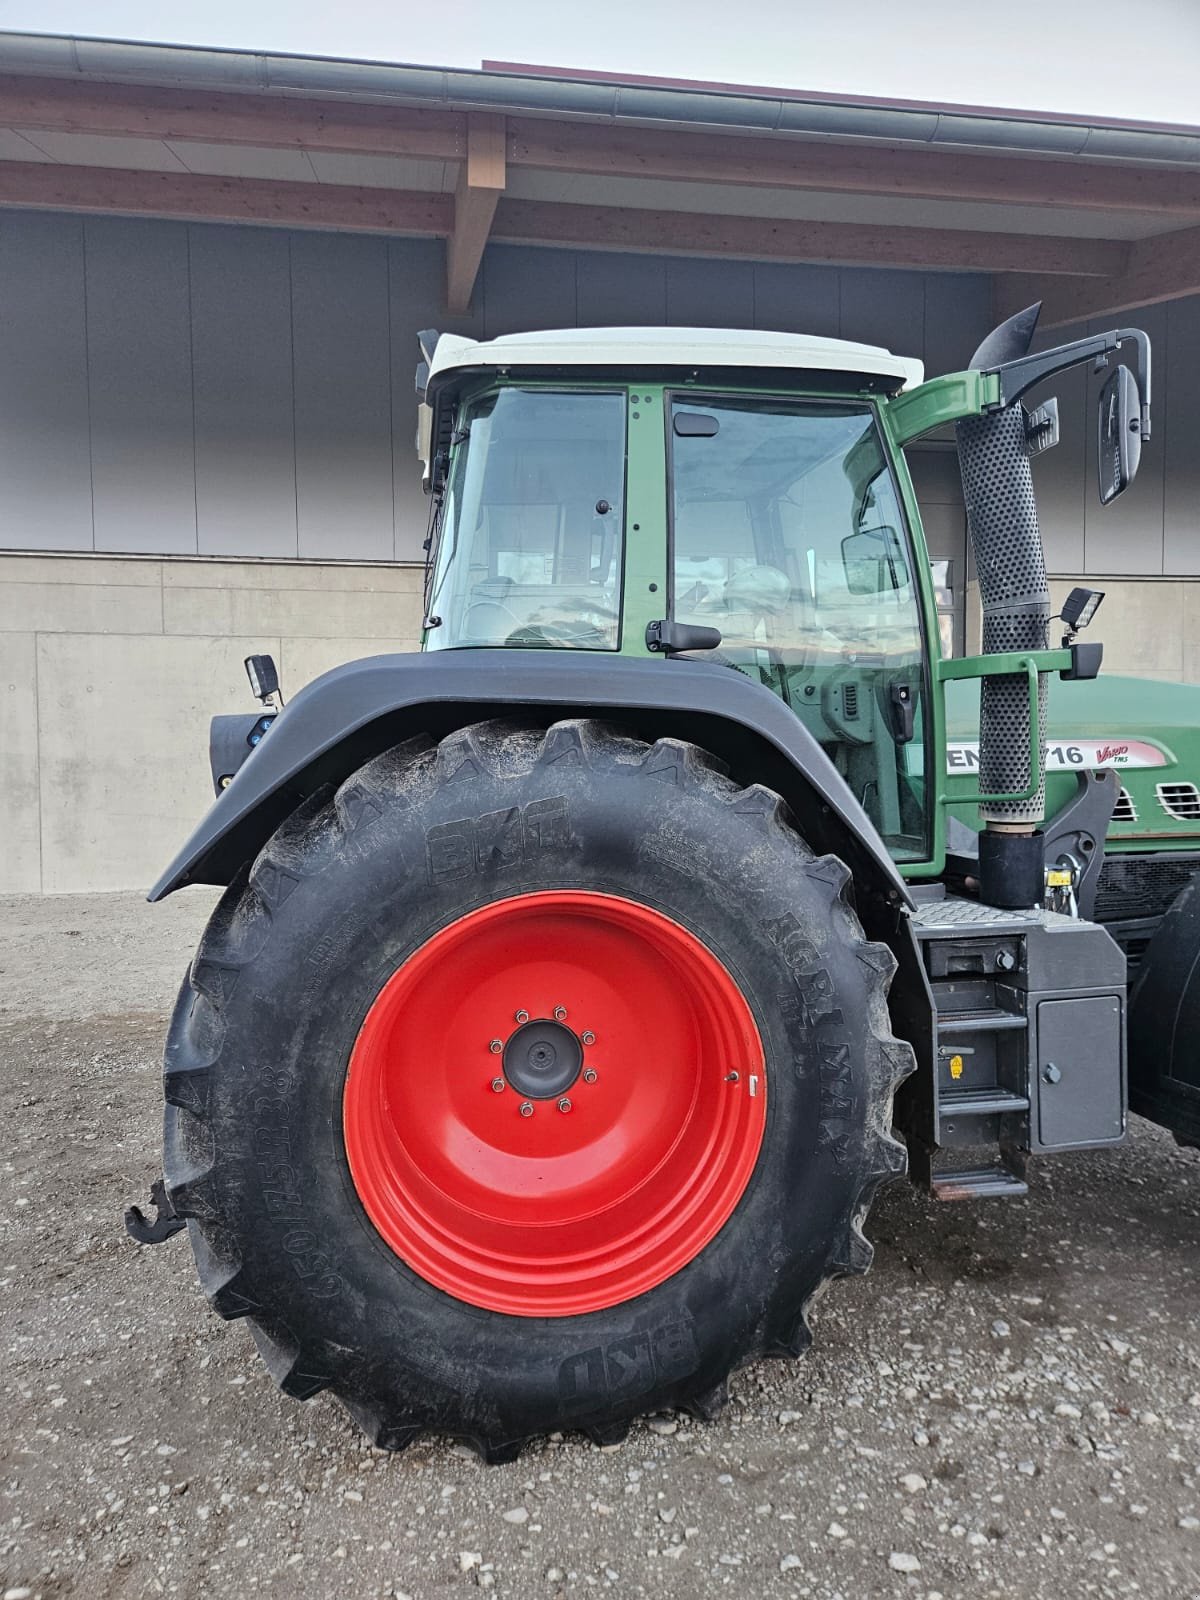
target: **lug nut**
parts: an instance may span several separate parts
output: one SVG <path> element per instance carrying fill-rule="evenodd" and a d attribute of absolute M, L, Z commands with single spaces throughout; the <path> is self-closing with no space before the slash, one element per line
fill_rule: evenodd
<path fill-rule="evenodd" d="M 521 1116 L 527 1118 L 533 1115 L 534 1108 L 530 1101 L 526 1100 L 520 1106 L 519 1110 Z"/>
<path fill-rule="evenodd" d="M 564 1006 L 559 1005 L 554 1008 L 553 1017 L 560 1022 L 565 1020 L 567 1016 L 567 1011 Z"/>
<path fill-rule="evenodd" d="M 501 1053 L 504 1045 L 500 1039 L 494 1038 L 489 1042 L 489 1049 L 491 1053 L 496 1054 Z"/>
<path fill-rule="evenodd" d="M 583 1074 L 584 1082 L 591 1084 L 597 1082 L 598 1074 L 595 1068 L 587 1068 Z"/>
<path fill-rule="evenodd" d="M 572 1109 L 572 1103 L 569 1098 L 563 1097 L 558 1102 L 558 1108 L 561 1113 L 569 1113 Z"/>
<path fill-rule="evenodd" d="M 515 1014 L 515 1021 L 519 1024 L 523 1024 L 529 1021 L 529 1014 L 527 1010 L 523 1009 L 519 1009 Z"/>
<path fill-rule="evenodd" d="M 593 1044 L 595 1040 L 594 1032 L 590 1030 L 586 1030 L 581 1034 L 582 1043 L 586 1046 Z"/>
<path fill-rule="evenodd" d="M 494 1093 L 499 1093 L 504 1091 L 505 1087 L 505 1080 L 501 1077 L 497 1077 L 491 1080 L 491 1088 Z"/>

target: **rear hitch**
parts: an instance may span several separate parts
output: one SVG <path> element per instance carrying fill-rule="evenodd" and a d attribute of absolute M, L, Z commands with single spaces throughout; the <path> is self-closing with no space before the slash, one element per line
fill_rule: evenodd
<path fill-rule="evenodd" d="M 186 1220 L 177 1215 L 165 1190 L 164 1180 L 160 1178 L 151 1183 L 150 1202 L 156 1213 L 155 1219 L 151 1222 L 138 1206 L 131 1206 L 124 1212 L 124 1221 L 128 1234 L 140 1244 L 151 1245 L 161 1244 L 186 1227 Z"/>

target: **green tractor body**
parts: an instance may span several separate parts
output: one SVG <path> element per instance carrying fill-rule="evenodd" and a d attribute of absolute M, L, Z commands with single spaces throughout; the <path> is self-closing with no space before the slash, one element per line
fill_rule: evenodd
<path fill-rule="evenodd" d="M 868 1264 L 861 1223 L 876 1185 L 903 1168 L 943 1199 L 1023 1194 L 1028 1156 L 1121 1143 L 1131 1104 L 1191 1143 L 1200 1137 L 1200 1086 L 1191 1028 L 1200 925 L 1190 886 L 1200 857 L 1196 691 L 1099 676 L 1099 649 L 1078 636 L 1097 600 L 1078 589 L 1053 634 L 1029 461 L 1058 437 L 1054 402 L 1029 413 L 1020 397 L 1054 372 L 1137 345 L 1140 375 L 1117 366 L 1100 402 L 1101 498 L 1130 483 L 1149 424 L 1149 344 L 1128 328 L 1032 355 L 1033 311 L 996 330 L 967 371 L 923 383 L 920 365 L 873 347 L 787 335 L 683 329 L 539 332 L 482 343 L 422 334 L 420 447 L 432 504 L 422 653 L 356 662 L 319 678 L 277 714 L 270 661 L 253 657 L 264 714 L 213 723 L 214 806 L 151 895 L 200 881 L 228 886 L 184 989 L 168 1041 L 166 1199 L 189 1223 L 203 1283 L 222 1315 L 249 1315 L 266 1362 L 289 1394 L 333 1388 L 378 1442 L 398 1447 L 426 1427 L 462 1434 L 501 1460 L 537 1431 L 571 1424 L 608 1443 L 647 1407 L 717 1408 L 730 1369 L 757 1355 L 799 1353 L 808 1339 L 806 1307 L 827 1278 Z M 904 449 L 918 437 L 954 426 L 985 617 L 982 655 L 943 658 L 933 577 Z"/>

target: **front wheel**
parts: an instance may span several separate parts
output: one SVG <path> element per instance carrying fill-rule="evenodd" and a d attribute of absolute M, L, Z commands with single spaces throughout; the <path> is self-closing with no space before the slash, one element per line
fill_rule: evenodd
<path fill-rule="evenodd" d="M 425 1428 L 468 1438 L 491 1460 L 508 1459 L 530 1435 L 573 1427 L 609 1443 L 641 1412 L 679 1406 L 712 1415 L 730 1370 L 762 1354 L 799 1353 L 809 1340 L 804 1308 L 829 1277 L 867 1266 L 861 1223 L 876 1185 L 904 1161 L 889 1133 L 892 1095 L 912 1056 L 889 1032 L 885 993 L 894 965 L 887 948 L 867 942 L 846 898 L 847 868 L 806 848 L 773 792 L 735 785 L 702 750 L 669 738 L 650 745 L 589 721 L 543 729 L 495 722 L 391 750 L 288 820 L 218 906 L 179 999 L 167 1047 L 166 1179 L 176 1211 L 187 1217 L 203 1285 L 223 1316 L 248 1316 L 264 1359 L 284 1390 L 301 1398 L 330 1387 L 379 1444 L 398 1448 Z"/>

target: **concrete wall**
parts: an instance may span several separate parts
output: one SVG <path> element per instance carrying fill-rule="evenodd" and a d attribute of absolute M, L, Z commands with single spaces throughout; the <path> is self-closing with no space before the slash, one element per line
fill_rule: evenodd
<path fill-rule="evenodd" d="M 1076 581 L 1105 591 L 1105 601 L 1085 637 L 1104 642 L 1104 672 L 1200 685 L 1200 583 L 1155 579 L 1135 580 L 1092 573 L 1076 577 L 1052 577 L 1050 583 L 1053 610 L 1057 611 Z M 967 597 L 967 652 L 977 652 L 981 647 L 981 617 L 977 584 L 972 580 Z"/>
<path fill-rule="evenodd" d="M 276 655 L 286 694 L 345 659 L 415 647 L 420 618 L 420 568 L 397 565 L 244 563 L 214 560 L 0 555 L 0 893 L 147 888 L 212 800 L 206 753 L 208 718 L 217 712 L 254 710 L 242 666 L 245 655 L 266 649 Z"/>

